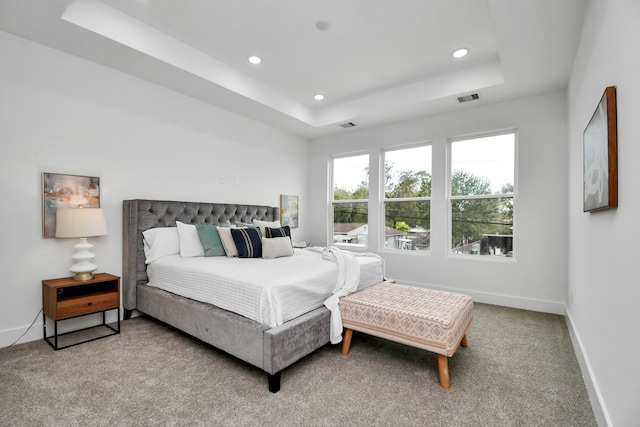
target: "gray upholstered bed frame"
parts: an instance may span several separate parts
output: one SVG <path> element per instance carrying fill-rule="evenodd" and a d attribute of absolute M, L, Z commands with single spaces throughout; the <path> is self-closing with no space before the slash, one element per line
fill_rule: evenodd
<path fill-rule="evenodd" d="M 176 227 L 176 220 L 186 223 L 204 223 L 215 224 L 225 220 L 247 222 L 254 219 L 272 221 L 279 218 L 279 209 L 275 207 L 248 205 L 146 200 L 125 200 L 123 207 L 123 265 L 122 290 L 125 319 L 129 319 L 134 309 L 170 325 L 267 372 L 269 390 L 274 393 L 280 390 L 281 370 L 329 342 L 330 330 L 330 312 L 323 306 L 277 327 L 272 328 L 210 304 L 203 303 L 179 296 L 147 285 L 147 278 L 142 236 L 142 232 L 153 227 Z"/>

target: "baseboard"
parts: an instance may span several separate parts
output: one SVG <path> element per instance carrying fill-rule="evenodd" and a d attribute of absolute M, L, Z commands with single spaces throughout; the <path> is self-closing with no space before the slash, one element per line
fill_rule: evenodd
<path fill-rule="evenodd" d="M 590 401 L 598 426 L 602 427 L 611 426 L 611 420 L 601 398 L 601 394 L 598 387 L 597 383 L 594 379 L 587 354 L 584 352 L 582 342 L 578 333 L 575 328 L 568 309 L 565 319 L 570 336 L 574 349 L 582 374 L 583 378 L 589 397 Z"/>
<path fill-rule="evenodd" d="M 412 283 L 407 281 L 401 281 L 401 283 L 408 285 L 450 292 L 461 293 L 469 296 L 476 302 L 534 311 L 561 315 L 565 315 L 565 306 L 564 302 L 560 302 L 521 297 L 483 292 L 479 292 L 467 289 L 460 289 L 429 284 Z"/>
<path fill-rule="evenodd" d="M 0 331 L 0 348 L 4 348 L 16 344 L 20 344 L 43 339 L 44 335 L 42 312 L 39 312 L 31 325 L 25 325 L 21 327 Z M 96 321 L 101 322 L 100 313 L 95 313 L 86 316 L 58 321 L 58 331 L 60 334 L 91 326 L 96 325 Z M 106 317 L 107 323 L 116 322 L 117 318 L 115 309 L 106 313 Z M 53 328 L 51 319 L 47 320 L 48 337 L 53 335 Z M 123 311 L 121 308 L 121 318 Z"/>
<path fill-rule="evenodd" d="M 0 348 L 4 348 L 15 344 L 19 344 L 43 339 L 43 326 L 41 316 L 27 331 L 28 326 L 0 331 Z"/>

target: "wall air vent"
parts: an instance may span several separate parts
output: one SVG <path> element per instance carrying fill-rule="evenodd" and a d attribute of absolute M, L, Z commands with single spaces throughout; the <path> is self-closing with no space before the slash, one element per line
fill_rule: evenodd
<path fill-rule="evenodd" d="M 479 95 L 476 93 L 468 95 L 459 97 L 458 96 L 457 101 L 460 103 L 468 102 L 470 101 L 477 100 L 479 99 Z"/>
<path fill-rule="evenodd" d="M 347 128 L 355 127 L 356 125 L 352 122 L 349 122 L 341 124 L 339 126 L 346 129 Z"/>

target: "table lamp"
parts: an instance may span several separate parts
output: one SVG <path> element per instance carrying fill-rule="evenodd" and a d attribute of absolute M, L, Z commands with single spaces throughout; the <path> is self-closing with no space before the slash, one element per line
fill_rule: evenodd
<path fill-rule="evenodd" d="M 83 208 L 81 205 L 77 208 L 58 209 L 56 213 L 56 231 L 55 236 L 62 238 L 80 238 L 80 242 L 74 246 L 75 251 L 71 257 L 75 263 L 70 267 L 70 271 L 74 273 L 73 279 L 80 281 L 86 281 L 93 278 L 93 271 L 97 270 L 97 265 L 93 261 L 96 254 L 90 251 L 94 246 L 87 242 L 87 237 L 101 236 L 107 234 L 106 222 L 103 210 L 100 208 Z"/>

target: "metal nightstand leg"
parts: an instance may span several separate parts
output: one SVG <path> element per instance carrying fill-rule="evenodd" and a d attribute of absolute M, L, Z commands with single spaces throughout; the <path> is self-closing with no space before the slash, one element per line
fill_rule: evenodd
<path fill-rule="evenodd" d="M 81 344 L 112 336 L 120 333 L 120 307 L 114 309 L 117 310 L 117 329 L 106 323 L 106 311 L 113 310 L 111 309 L 102 311 L 102 324 L 97 325 L 64 333 L 65 334 L 58 334 L 58 327 L 57 329 L 58 320 L 54 320 L 54 336 L 47 336 L 46 316 L 43 312 L 43 322 L 44 340 L 56 351 Z M 114 332 L 109 334 L 74 343 L 61 347 L 58 346 L 58 337 L 90 329 L 98 328 L 101 327 L 105 327 Z M 90 315 L 96 313 L 90 313 L 72 317 L 73 318 Z M 62 319 L 63 320 L 67 320 L 72 318 Z M 53 343 L 51 339 L 51 338 L 53 338 Z"/>

